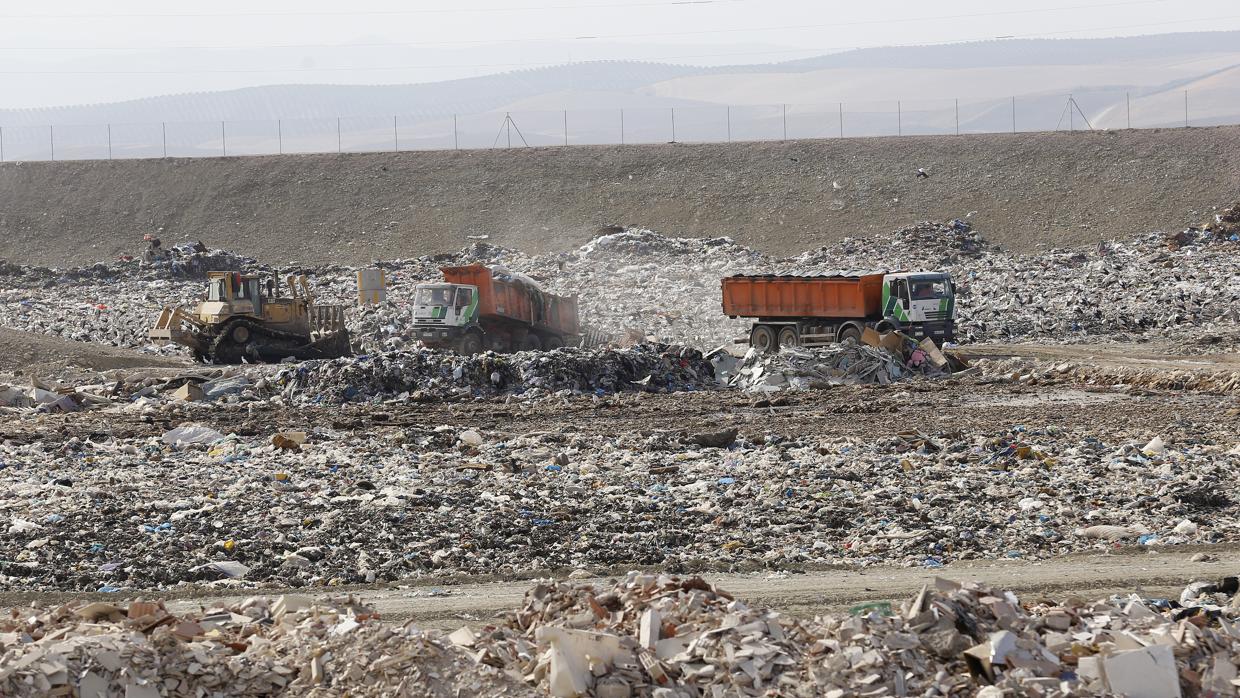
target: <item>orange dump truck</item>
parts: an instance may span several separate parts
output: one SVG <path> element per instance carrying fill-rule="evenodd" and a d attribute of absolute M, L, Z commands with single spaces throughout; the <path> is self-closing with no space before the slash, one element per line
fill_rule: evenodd
<path fill-rule="evenodd" d="M 416 337 L 428 346 L 453 349 L 462 354 L 473 354 L 484 350 L 507 351 L 552 349 L 576 342 L 580 336 L 577 297 L 552 295 L 530 278 L 501 268 L 474 265 L 441 268 L 445 282 L 420 284 L 416 287 L 414 316 Z"/>
<path fill-rule="evenodd" d="M 776 351 L 782 346 L 813 346 L 859 339 L 867 327 L 882 331 L 898 330 L 916 337 L 929 337 L 939 344 L 954 340 L 954 323 L 956 319 L 955 288 L 948 274 L 940 272 L 874 272 L 832 276 L 733 276 L 722 279 L 723 313 L 731 318 L 744 317 L 757 319 L 750 330 L 749 345 L 761 351 Z"/>

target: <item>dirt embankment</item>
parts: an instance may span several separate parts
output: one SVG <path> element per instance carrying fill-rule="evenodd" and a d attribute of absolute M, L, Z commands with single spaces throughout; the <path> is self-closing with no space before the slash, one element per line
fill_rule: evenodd
<path fill-rule="evenodd" d="M 845 236 L 890 230 L 915 220 L 967 217 L 990 238 L 1013 249 L 1079 243 L 1196 223 L 1240 192 L 1240 127 L 1193 129 L 889 138 L 694 145 L 613 146 L 482 151 L 0 164 L 0 259 L 51 265 L 85 264 L 139 251 L 142 234 L 162 229 L 166 243 L 196 238 L 270 261 L 356 263 L 454 250 L 468 244 L 467 235 L 489 234 L 491 242 L 536 253 L 581 245 L 603 224 L 637 225 L 690 236 L 726 235 L 776 254 L 798 252 Z M 932 175 L 926 180 L 914 176 L 919 166 Z"/>

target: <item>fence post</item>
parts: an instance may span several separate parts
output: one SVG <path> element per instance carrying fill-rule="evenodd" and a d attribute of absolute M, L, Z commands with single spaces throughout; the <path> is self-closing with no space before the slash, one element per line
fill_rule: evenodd
<path fill-rule="evenodd" d="M 783 132 L 783 136 L 782 140 L 787 141 L 787 105 L 782 103 L 782 112 Z"/>
<path fill-rule="evenodd" d="M 1070 124 L 1070 131 L 1074 131 L 1074 119 L 1075 115 L 1074 104 L 1074 100 L 1072 94 L 1068 94 L 1068 112 Z"/>
<path fill-rule="evenodd" d="M 1126 92 L 1126 114 L 1127 128 L 1131 130 L 1131 106 L 1130 93 Z"/>
<path fill-rule="evenodd" d="M 398 116 L 394 114 L 393 120 L 394 146 L 395 152 L 399 152 Z"/>
<path fill-rule="evenodd" d="M 731 142 L 731 126 L 730 105 L 725 107 L 726 111 L 726 124 L 727 142 Z"/>
<path fill-rule="evenodd" d="M 110 124 L 107 124 L 107 138 L 108 160 L 112 160 L 112 139 L 111 128 Z"/>
<path fill-rule="evenodd" d="M 674 107 L 670 107 L 671 123 L 671 142 L 674 143 L 676 142 L 675 126 L 675 111 Z"/>
<path fill-rule="evenodd" d="M 622 107 L 620 110 L 620 144 L 623 145 L 625 144 L 625 125 L 624 110 Z"/>
<path fill-rule="evenodd" d="M 1184 90 L 1184 99 L 1185 121 L 1185 128 L 1189 128 L 1189 111 L 1188 94 L 1188 90 Z"/>
<path fill-rule="evenodd" d="M 4 162 L 4 143 L 3 128 L 4 127 L 0 126 L 0 162 Z"/>
<path fill-rule="evenodd" d="M 53 162 L 55 160 L 54 145 L 54 126 L 49 124 L 49 134 L 50 154 L 50 158 Z"/>
<path fill-rule="evenodd" d="M 163 150 L 163 157 L 167 159 L 167 150 L 166 127 L 166 122 L 161 122 L 161 131 Z"/>
<path fill-rule="evenodd" d="M 1012 128 L 1012 132 L 1014 135 L 1017 131 L 1016 124 L 1016 98 L 1014 95 L 1011 99 L 1011 106 Z"/>
<path fill-rule="evenodd" d="M 454 147 L 455 150 L 459 150 L 459 139 L 457 121 L 457 115 L 453 113 L 453 125 Z"/>
<path fill-rule="evenodd" d="M 843 104 L 841 101 L 839 104 L 839 137 L 842 138 L 844 137 L 844 115 Z"/>
<path fill-rule="evenodd" d="M 902 105 L 900 100 L 897 100 L 897 135 L 902 137 Z"/>
<path fill-rule="evenodd" d="M 959 105 L 959 99 L 955 97 L 955 129 L 956 135 L 960 135 Z"/>
<path fill-rule="evenodd" d="M 221 121 L 222 150 L 223 156 L 227 157 L 226 141 L 226 137 L 225 122 Z"/>
<path fill-rule="evenodd" d="M 567 111 L 566 108 L 563 112 L 564 132 L 564 145 L 567 146 L 569 145 L 568 131 L 567 116 Z"/>
<path fill-rule="evenodd" d="M 341 122 L 341 117 L 337 117 L 337 126 L 338 153 L 339 155 L 342 151 Z"/>
<path fill-rule="evenodd" d="M 278 136 L 278 154 L 283 155 L 282 138 L 282 120 L 278 118 L 277 122 Z"/>

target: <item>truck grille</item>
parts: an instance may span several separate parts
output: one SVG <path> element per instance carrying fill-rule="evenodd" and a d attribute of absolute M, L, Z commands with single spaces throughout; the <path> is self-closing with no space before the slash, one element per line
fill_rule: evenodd
<path fill-rule="evenodd" d="M 928 321 L 943 321 L 950 318 L 950 313 L 947 311 L 926 311 L 925 316 Z"/>

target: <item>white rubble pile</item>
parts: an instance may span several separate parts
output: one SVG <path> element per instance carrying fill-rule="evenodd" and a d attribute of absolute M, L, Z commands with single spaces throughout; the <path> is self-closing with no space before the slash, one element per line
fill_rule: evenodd
<path fill-rule="evenodd" d="M 169 613 L 162 602 L 136 601 L 120 606 L 99 602 L 35 609 L 0 618 L 0 695 L 15 697 L 64 695 L 145 697 L 210 695 L 263 696 L 347 695 L 363 697 L 400 696 L 455 698 L 462 695 L 531 697 L 539 694 L 502 670 L 477 663 L 445 638 L 410 627 L 383 624 L 375 613 L 350 597 L 313 601 L 307 597 L 283 596 L 274 599 L 259 597 L 180 616 Z"/>
<path fill-rule="evenodd" d="M 15 609 L 0 619 L 0 695 L 122 695 L 138 698 L 178 695 L 279 696 L 321 695 L 449 697 L 532 696 L 620 698 L 722 698 L 726 696 L 1002 696 L 1236 696 L 1240 616 L 1233 602 L 1235 579 L 1189 585 L 1187 606 L 1134 594 L 1093 601 L 1022 601 L 1014 593 L 978 584 L 937 579 L 905 602 L 874 601 L 843 612 L 802 620 L 771 609 L 751 606 L 704 580 L 633 572 L 610 584 L 538 584 L 501 625 L 445 633 L 386 623 L 354 598 L 258 597 L 182 615 L 171 614 L 163 603 L 137 600 L 121 606 L 100 602 Z"/>

